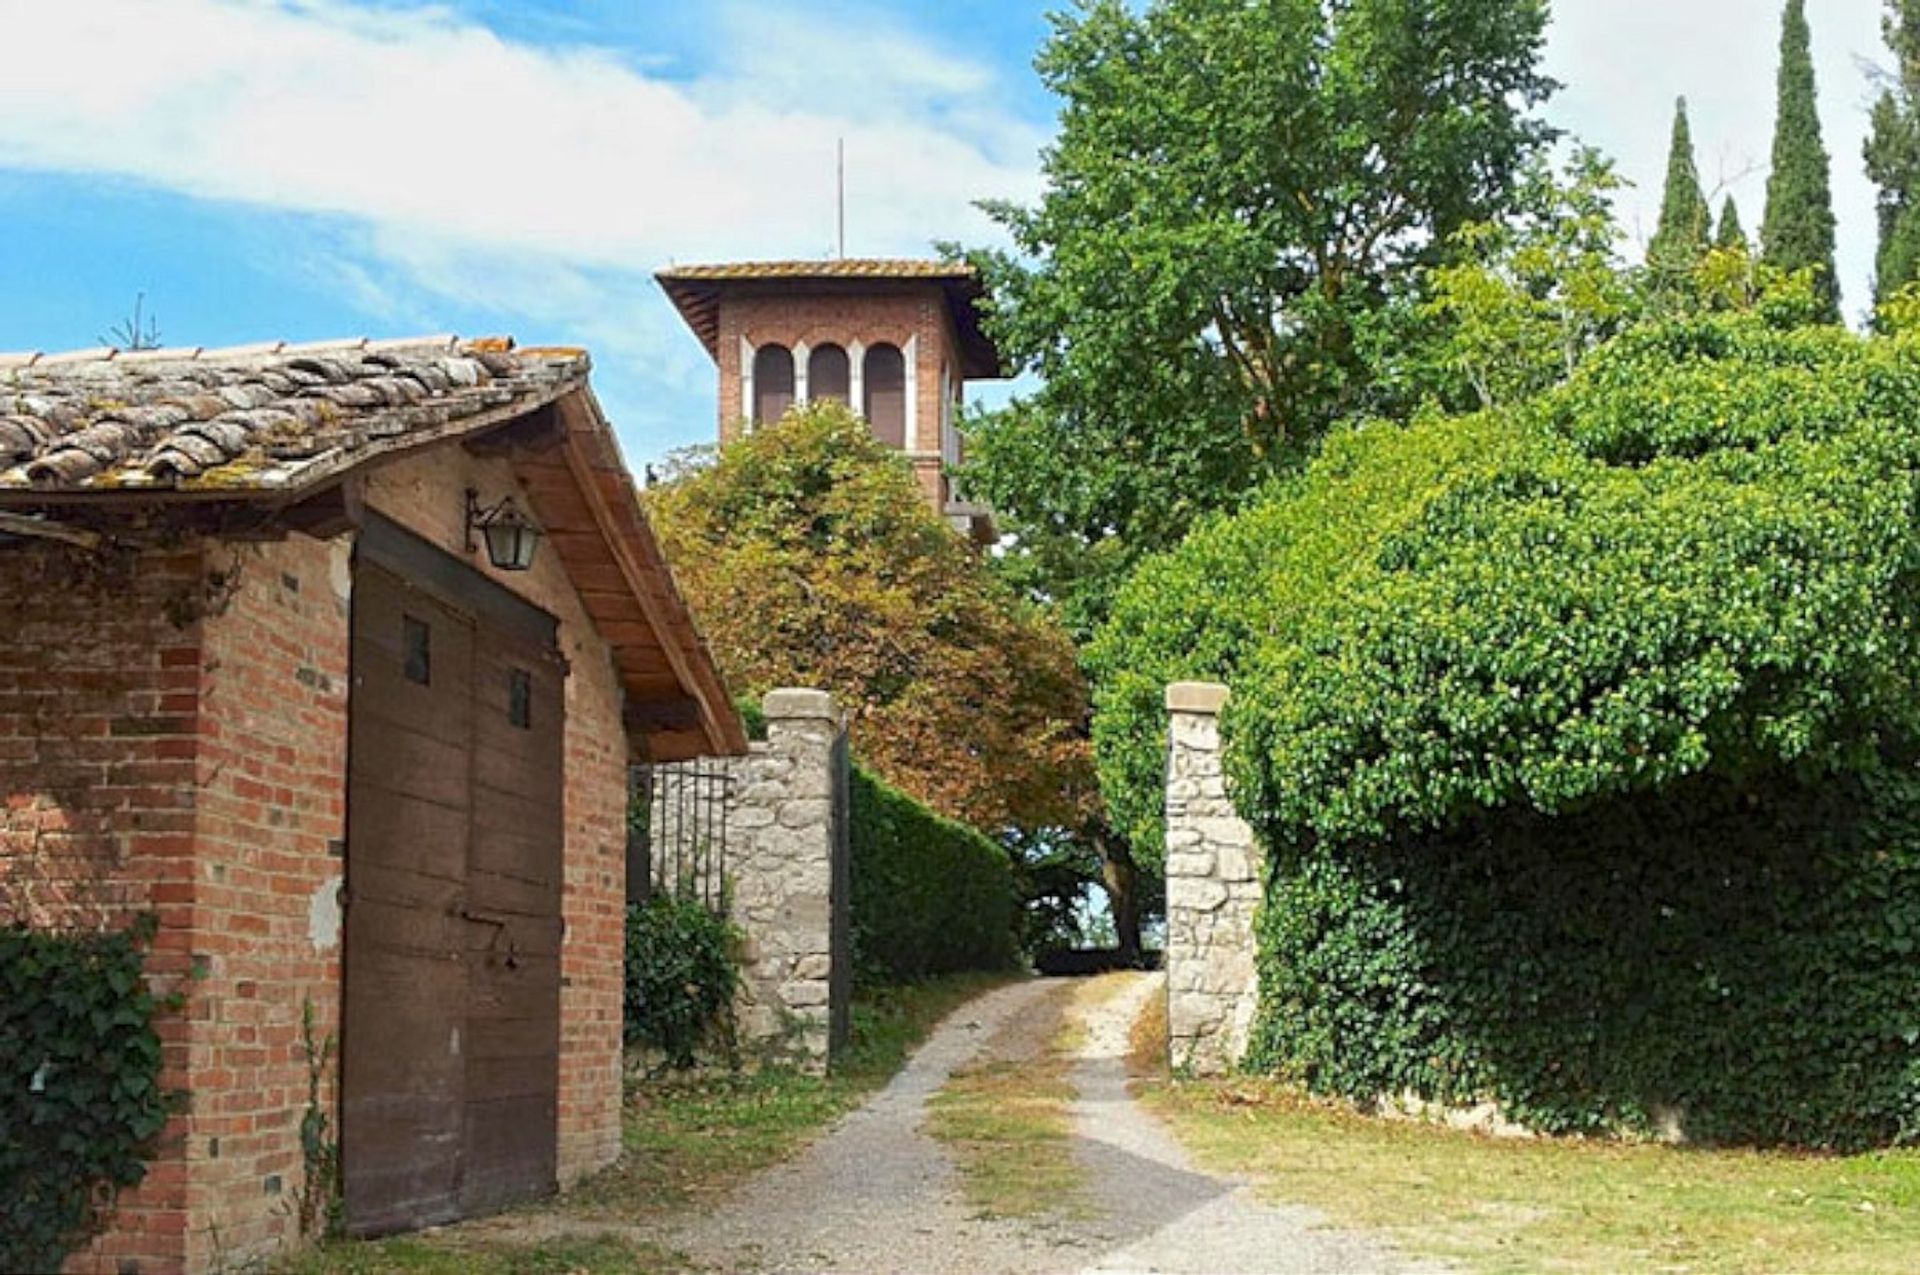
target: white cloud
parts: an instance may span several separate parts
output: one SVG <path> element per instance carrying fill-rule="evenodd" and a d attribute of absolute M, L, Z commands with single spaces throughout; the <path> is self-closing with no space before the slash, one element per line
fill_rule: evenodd
<path fill-rule="evenodd" d="M 271 4 L 216 0 L 90 0 L 85 4 L 3 3 L 10 70 L 0 81 L 0 165 L 129 176 L 197 196 L 346 216 L 482 244 L 509 244 L 586 263 L 656 264 L 666 258 L 768 252 L 818 253 L 832 233 L 834 139 L 846 135 L 873 250 L 920 249 L 932 227 L 972 230 L 968 202 L 984 194 L 1029 192 L 1040 134 L 1007 115 L 970 137 L 933 124 L 936 112 L 991 94 L 992 75 L 894 34 L 821 42 L 782 18 L 738 25 L 725 67 L 687 84 L 649 77 L 604 51 L 515 45 L 442 9 L 368 11 L 337 0 Z"/>
<path fill-rule="evenodd" d="M 728 9 L 716 64 L 695 78 L 671 79 L 648 70 L 644 51 L 516 43 L 443 7 L 370 8 L 343 0 L 0 0 L 9 69 L 0 78 L 0 167 L 134 179 L 193 197 L 345 218 L 349 229 L 306 251 L 336 254 L 337 291 L 382 318 L 419 312 L 405 294 L 416 289 L 560 330 L 604 338 L 600 356 L 639 360 L 641 377 L 686 398 L 712 376 L 653 289 L 647 274 L 672 260 L 828 255 L 835 235 L 835 141 L 847 143 L 850 251 L 871 255 L 923 255 L 934 237 L 981 239 L 992 232 L 971 201 L 986 196 L 1032 197 L 1043 133 L 998 107 L 995 71 L 945 53 L 899 29 L 859 22 L 835 33 L 773 6 Z"/>

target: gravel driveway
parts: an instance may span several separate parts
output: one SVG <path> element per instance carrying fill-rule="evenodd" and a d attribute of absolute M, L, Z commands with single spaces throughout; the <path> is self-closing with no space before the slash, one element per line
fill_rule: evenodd
<path fill-rule="evenodd" d="M 1243 1183 L 1210 1175 L 1196 1167 L 1158 1121 L 1129 1098 L 1124 1060 L 1129 1027 L 1149 997 L 1161 993 L 1160 977 L 1140 974 L 1115 995 L 1084 1005 L 1087 1044 L 1076 1066 L 1076 1153 L 1090 1171 L 1095 1215 L 1088 1220 L 1031 1222 L 973 1217 L 962 1200 L 956 1175 L 941 1146 L 921 1131 L 926 1102 L 958 1067 L 975 1059 L 1002 1024 L 1046 998 L 1071 999 L 1082 985 L 1066 980 L 1034 980 L 989 992 L 948 1017 L 888 1087 L 794 1159 L 760 1175 L 710 1213 L 681 1221 L 661 1239 L 716 1270 L 774 1275 L 1083 1275 L 1309 1275 L 1422 1270 L 1366 1238 L 1325 1228 L 1310 1210 L 1266 1205 Z"/>

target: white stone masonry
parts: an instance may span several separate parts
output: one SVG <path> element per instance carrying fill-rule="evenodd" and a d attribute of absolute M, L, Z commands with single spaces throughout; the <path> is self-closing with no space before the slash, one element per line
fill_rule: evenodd
<path fill-rule="evenodd" d="M 763 703 L 768 739 L 734 764 L 735 781 L 730 795 L 728 865 L 734 919 L 746 936 L 742 991 L 737 1017 L 743 1043 L 820 1072 L 826 1068 L 831 1040 L 835 831 L 833 755 L 842 724 L 831 696 L 822 691 L 790 689 L 770 692 Z"/>
<path fill-rule="evenodd" d="M 1219 721 L 1229 693 L 1223 685 L 1178 682 L 1168 688 L 1169 750 L 1166 796 L 1167 941 L 1165 954 L 1171 1063 L 1199 1074 L 1219 1074 L 1235 1068 L 1244 1055 L 1257 998 L 1254 919 L 1263 892 L 1260 860 L 1251 828 L 1237 816 L 1226 789 Z"/>

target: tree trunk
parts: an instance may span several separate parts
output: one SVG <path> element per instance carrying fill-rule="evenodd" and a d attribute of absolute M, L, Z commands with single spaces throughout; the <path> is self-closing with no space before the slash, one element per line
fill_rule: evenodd
<path fill-rule="evenodd" d="M 1108 895 L 1121 961 L 1126 966 L 1139 966 L 1142 957 L 1141 912 L 1138 870 L 1127 843 L 1103 829 L 1096 833 L 1095 840 L 1102 866 L 1103 883 Z"/>

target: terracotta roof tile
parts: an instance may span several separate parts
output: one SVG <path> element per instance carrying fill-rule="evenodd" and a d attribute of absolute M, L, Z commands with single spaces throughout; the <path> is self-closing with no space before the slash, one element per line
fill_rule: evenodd
<path fill-rule="evenodd" d="M 902 259 L 833 259 L 814 261 L 768 261 L 679 266 L 660 271 L 657 276 L 662 280 L 707 281 L 853 278 L 927 280 L 968 279 L 975 277 L 975 271 L 968 263 Z"/>
<path fill-rule="evenodd" d="M 585 383 L 589 359 L 579 350 L 516 351 L 509 337 L 463 342 L 449 335 L 374 342 L 364 338 L 293 345 L 279 342 L 220 349 L 100 350 L 0 356 L 0 497 L 9 492 L 58 493 L 121 489 L 275 490 L 291 487 L 320 470 L 336 471 L 360 456 L 483 421 L 524 414 Z"/>

